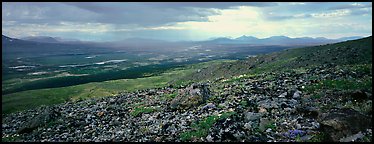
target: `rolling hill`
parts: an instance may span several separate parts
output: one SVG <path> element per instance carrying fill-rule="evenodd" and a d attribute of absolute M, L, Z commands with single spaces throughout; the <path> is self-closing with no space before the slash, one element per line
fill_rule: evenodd
<path fill-rule="evenodd" d="M 361 64 L 372 64 L 372 36 L 366 38 L 344 42 L 337 43 L 333 44 L 329 44 L 320 46 L 308 47 L 300 49 L 290 49 L 284 50 L 280 52 L 276 52 L 269 54 L 265 54 L 250 58 L 246 60 L 240 61 L 233 63 L 229 63 L 218 66 L 214 66 L 205 68 L 198 73 L 195 73 L 186 77 L 185 80 L 193 79 L 191 81 L 198 80 L 211 80 L 216 78 L 225 77 L 225 78 L 253 72 L 258 73 L 264 71 L 276 71 L 288 69 L 294 69 L 304 67 L 309 67 L 319 65 L 327 64 L 335 66 L 338 65 Z"/>
<path fill-rule="evenodd" d="M 218 38 L 206 41 L 202 41 L 198 43 L 207 44 L 240 44 L 261 45 L 272 45 L 293 46 L 305 46 L 318 45 L 332 43 L 340 42 L 344 41 L 358 39 L 363 37 L 345 37 L 337 39 L 329 39 L 321 37 L 314 38 L 310 37 L 291 38 L 286 36 L 273 36 L 266 38 L 256 38 L 256 37 L 244 35 L 234 39 L 222 37 L 223 38 Z"/>
<path fill-rule="evenodd" d="M 131 91 L 126 91 L 115 96 L 83 99 L 72 101 L 68 100 L 64 103 L 45 106 L 3 115 L 3 134 L 2 141 L 136 141 L 143 142 L 154 141 L 158 142 L 169 141 L 178 142 L 182 141 L 195 142 L 334 142 L 372 142 L 372 37 L 365 38 L 332 44 L 301 48 L 289 49 L 269 54 L 260 55 L 243 60 L 214 63 L 208 63 L 193 67 L 185 67 L 183 71 L 175 72 L 169 83 L 163 81 L 155 87 L 144 89 L 144 84 L 151 82 L 140 79 L 131 82 Z M 6 107 L 25 106 L 25 103 L 17 103 L 17 93 L 3 97 L 3 102 L 13 100 L 13 104 Z M 128 80 L 114 82 L 117 86 Z M 126 90 L 126 85 L 117 88 Z M 184 70 L 189 71 L 183 75 Z M 171 77 L 167 74 L 162 76 Z"/>

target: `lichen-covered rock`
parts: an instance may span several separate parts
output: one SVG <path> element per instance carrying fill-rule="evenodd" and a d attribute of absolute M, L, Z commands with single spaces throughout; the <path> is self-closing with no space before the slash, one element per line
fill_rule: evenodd
<path fill-rule="evenodd" d="M 178 90 L 178 94 L 171 102 L 171 103 L 170 107 L 173 109 L 189 109 L 189 108 L 197 106 L 203 103 L 209 98 L 210 94 L 210 92 L 207 84 L 192 84 L 191 86 L 184 89 L 180 89 Z"/>
<path fill-rule="evenodd" d="M 207 104 L 201 108 L 203 110 L 208 109 L 212 109 L 217 107 L 212 103 L 209 103 Z"/>
<path fill-rule="evenodd" d="M 340 109 L 336 109 L 334 108 L 325 113 L 323 113 L 319 122 L 321 125 L 321 130 L 327 134 L 328 136 L 328 141 L 339 141 L 341 138 L 349 136 L 355 134 L 368 128 L 372 127 L 371 118 L 359 112 L 352 109 L 344 108 Z"/>
<path fill-rule="evenodd" d="M 28 133 L 39 127 L 44 125 L 51 121 L 56 117 L 58 116 L 58 113 L 51 108 L 46 108 L 43 112 L 36 116 L 32 118 L 29 118 L 30 120 L 23 124 L 23 126 L 18 129 L 17 132 L 17 133 L 21 134 L 24 133 Z"/>
<path fill-rule="evenodd" d="M 255 121 L 260 119 L 262 115 L 260 114 L 262 113 L 247 112 L 249 113 L 246 113 L 244 114 L 245 118 L 244 116 L 245 122 Z"/>
<path fill-rule="evenodd" d="M 350 94 L 353 100 L 362 101 L 370 98 L 371 97 L 370 95 L 372 94 L 365 92 L 361 91 L 357 90 L 359 91 L 355 91 Z"/>

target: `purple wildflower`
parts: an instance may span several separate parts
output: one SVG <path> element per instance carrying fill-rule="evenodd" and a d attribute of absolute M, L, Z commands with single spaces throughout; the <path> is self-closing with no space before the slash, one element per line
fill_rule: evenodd
<path fill-rule="evenodd" d="M 297 135 L 302 136 L 306 134 L 305 131 L 299 130 L 295 129 L 297 130 L 290 130 L 284 134 L 286 137 L 293 138 L 297 137 Z"/>

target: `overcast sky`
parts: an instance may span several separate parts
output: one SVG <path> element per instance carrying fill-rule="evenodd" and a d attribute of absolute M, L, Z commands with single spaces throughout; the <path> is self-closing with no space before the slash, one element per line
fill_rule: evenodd
<path fill-rule="evenodd" d="M 17 38 L 31 36 L 50 36 L 95 41 L 114 41 L 134 37 L 158 39 L 175 41 L 178 40 L 204 40 L 215 37 L 230 37 L 235 38 L 244 35 L 262 38 L 279 35 L 283 35 L 291 37 L 316 37 L 337 38 L 351 36 L 367 36 L 372 35 L 372 2 L 344 2 L 328 3 L 324 2 L 314 3 L 308 2 L 300 3 L 290 2 L 292 3 L 281 2 L 277 3 L 263 2 L 218 2 L 214 3 L 208 2 L 139 2 L 104 3 L 100 2 L 96 3 L 89 3 L 47 2 L 49 3 L 2 2 L 2 34 Z"/>

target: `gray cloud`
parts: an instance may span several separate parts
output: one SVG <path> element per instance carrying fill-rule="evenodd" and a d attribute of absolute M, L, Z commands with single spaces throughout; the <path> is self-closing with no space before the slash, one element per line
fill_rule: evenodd
<path fill-rule="evenodd" d="M 225 9 L 234 8 L 238 6 L 247 6 L 262 7 L 277 6 L 278 4 L 279 3 L 269 2 L 214 2 L 216 3 L 208 2 L 151 2 L 139 3 L 133 2 L 113 3 L 115 2 L 109 3 L 89 3 L 79 2 L 81 3 L 74 2 L 70 2 L 68 3 L 64 3 L 66 4 L 76 6 L 80 8 L 95 12 L 102 12 L 105 10 L 112 11 L 116 11 L 116 8 L 121 8 L 121 9 L 125 7 L 129 8 L 138 7 L 144 7 L 160 9 L 161 10 L 166 8 L 167 9 L 193 8 L 208 8 Z"/>
<path fill-rule="evenodd" d="M 103 23 L 118 24 L 134 24 L 142 26 L 157 26 L 169 23 L 188 21 L 206 21 L 208 15 L 218 14 L 212 10 L 206 10 L 202 11 L 197 8 L 167 8 L 155 7 L 151 5 L 145 5 L 141 3 L 7 3 L 2 5 L 2 13 L 3 21 L 15 21 L 19 23 L 46 24 L 56 24 L 63 22 Z"/>
<path fill-rule="evenodd" d="M 225 9 L 234 8 L 238 6 L 245 6 L 262 7 L 266 7 L 277 6 L 278 4 L 274 2 L 214 2 L 216 3 L 208 2 L 176 2 L 164 3 L 156 2 L 152 2 L 150 3 L 146 3 L 146 5 L 151 5 L 163 8 L 183 8 L 187 7 L 206 8 L 210 8 Z"/>
<path fill-rule="evenodd" d="M 371 2 L 369 3 L 358 3 L 354 4 L 352 3 L 341 5 L 330 7 L 329 10 L 333 10 L 346 9 L 353 9 L 368 8 L 372 8 L 372 4 Z"/>
<path fill-rule="evenodd" d="M 284 20 L 295 19 L 307 18 L 311 18 L 312 16 L 311 14 L 307 14 L 293 15 L 277 15 L 271 14 L 273 15 L 268 15 L 267 14 L 266 19 L 274 21 Z"/>
<path fill-rule="evenodd" d="M 124 24 L 134 24 L 142 26 L 157 26 L 170 23 L 189 21 L 207 21 L 207 16 L 218 14 L 217 11 L 208 8 L 224 9 L 233 8 L 240 6 L 248 6 L 263 7 L 276 6 L 277 3 L 244 2 L 219 2 L 215 3 L 205 2 L 170 2 L 166 3 L 154 2 L 147 2 L 143 3 L 131 2 L 114 3 L 114 2 L 103 3 L 72 2 L 50 3 L 38 3 L 29 2 L 25 3 L 7 3 L 2 5 L 3 21 L 16 21 L 20 23 L 37 23 L 41 24 L 50 23 L 58 23 L 63 21 L 74 22 L 92 22 L 101 23 Z"/>
<path fill-rule="evenodd" d="M 278 21 L 294 19 L 312 18 L 316 16 L 317 15 L 325 15 L 341 13 L 344 11 L 345 14 L 339 15 L 344 17 L 349 16 L 354 16 L 368 14 L 366 15 L 371 15 L 372 11 L 372 4 L 370 3 L 306 3 L 303 5 L 294 6 L 296 5 L 284 7 L 280 7 L 266 11 L 263 12 L 263 16 L 268 20 L 274 21 Z M 285 8 L 288 9 L 288 13 L 287 12 L 287 10 L 283 11 L 282 12 L 281 8 Z M 285 11 L 287 13 L 281 13 Z M 313 9 L 312 11 L 310 10 Z M 294 12 L 289 12 L 292 11 Z"/>
<path fill-rule="evenodd" d="M 259 7 L 276 6 L 278 3 L 242 2 L 219 2 L 215 3 L 207 2 L 170 2 L 166 3 L 156 2 L 136 3 L 132 2 L 127 2 L 125 3 L 63 3 L 65 4 L 73 6 L 89 11 L 94 12 L 102 16 L 97 19 L 98 22 L 102 22 L 122 24 L 127 24 L 136 23 L 144 26 L 155 25 L 160 25 L 170 23 L 188 21 L 207 21 L 207 16 L 218 14 L 216 11 L 207 8 L 225 9 L 234 8 L 238 6 L 252 6 Z"/>
<path fill-rule="evenodd" d="M 34 24 L 57 24 L 63 21 L 76 22 L 94 22 L 98 15 L 95 13 L 87 11 L 83 11 L 80 9 L 74 7 L 68 6 L 58 3 L 34 3 L 30 2 L 24 3 L 10 3 L 3 3 L 2 8 L 2 21 L 15 21 L 19 24 L 25 24 L 29 23 Z"/>
<path fill-rule="evenodd" d="M 313 29 L 315 27 L 319 28 L 321 23 L 328 23 L 332 25 L 336 23 L 351 23 L 353 22 L 364 23 L 361 29 L 350 29 L 356 25 L 345 25 L 344 29 L 340 28 L 335 33 L 346 33 L 352 31 L 367 31 L 371 32 L 371 27 L 365 28 L 366 23 L 371 23 L 372 3 L 366 3 L 313 3 L 307 2 L 304 4 L 257 2 L 172 2 L 165 3 L 153 2 L 128 2 L 116 3 L 110 2 L 106 3 L 84 2 L 63 2 L 43 3 L 23 2 L 19 3 L 11 2 L 2 2 L 2 33 L 14 36 L 37 35 L 46 35 L 78 38 L 97 40 L 102 39 L 106 40 L 115 39 L 123 37 L 154 37 L 158 39 L 205 39 L 211 36 L 217 36 L 213 30 L 212 33 L 196 30 L 196 26 L 190 23 L 177 23 L 190 21 L 207 22 L 203 24 L 208 29 L 217 29 L 208 25 L 219 25 L 213 20 L 208 23 L 208 16 L 224 14 L 223 18 L 219 16 L 214 17 L 222 21 L 246 25 L 240 20 L 246 16 L 246 9 L 248 9 L 261 15 L 255 18 L 265 24 L 278 23 L 282 26 L 286 24 L 298 27 L 300 25 L 292 20 L 301 19 L 309 24 L 316 24 L 311 30 L 317 34 L 328 31 L 324 29 Z M 235 16 L 227 15 L 227 11 L 233 11 L 234 15 L 236 10 L 239 10 L 239 6 L 249 6 L 252 8 L 244 8 L 236 22 Z M 218 29 L 222 35 L 234 35 L 234 32 Z M 256 35 L 256 31 L 261 31 L 261 35 L 267 31 L 256 30 L 252 31 L 248 26 L 247 30 Z M 279 28 L 267 33 L 268 34 L 274 31 L 282 32 Z M 335 27 L 326 26 L 326 29 L 335 29 Z M 222 26 L 235 27 L 234 25 L 228 26 L 222 23 Z M 330 19 L 338 17 L 335 22 Z M 302 26 L 298 32 L 303 33 Z M 318 18 L 325 18 L 326 21 L 322 21 Z M 245 25 L 242 33 L 245 34 Z M 255 19 L 253 23 L 258 23 Z M 226 11 L 223 9 L 231 9 Z"/>

